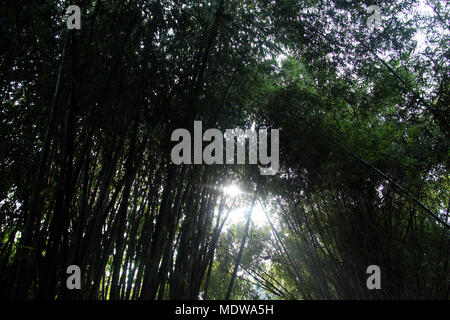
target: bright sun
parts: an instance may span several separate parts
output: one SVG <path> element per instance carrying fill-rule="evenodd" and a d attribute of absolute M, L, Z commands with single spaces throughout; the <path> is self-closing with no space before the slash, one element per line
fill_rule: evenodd
<path fill-rule="evenodd" d="M 234 185 L 231 185 L 224 187 L 223 190 L 225 193 L 232 197 L 234 197 L 242 193 L 242 192 L 238 186 Z"/>
<path fill-rule="evenodd" d="M 230 213 L 230 217 L 225 228 L 232 224 L 241 223 L 245 220 L 248 213 L 250 209 L 250 205 L 245 205 L 247 206 L 233 208 Z M 266 216 L 263 209 L 259 203 L 255 203 L 252 214 L 252 222 L 259 226 L 263 226 L 267 224 Z M 231 197 L 235 197 L 239 195 L 246 193 L 240 189 L 237 185 L 232 184 L 227 186 L 223 187 L 223 192 L 227 195 Z"/>

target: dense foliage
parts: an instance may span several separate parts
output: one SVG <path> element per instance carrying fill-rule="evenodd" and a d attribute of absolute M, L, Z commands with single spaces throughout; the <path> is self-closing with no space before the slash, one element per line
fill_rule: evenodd
<path fill-rule="evenodd" d="M 17 0 L 0 5 L 0 140 L 0 298 L 8 299 L 225 299 L 235 265 L 239 266 L 230 299 L 448 299 L 450 295 L 449 164 L 449 10 L 447 1 L 239 0 L 119 0 L 39 1 Z M 171 162 L 171 134 L 177 127 L 192 130 L 194 119 L 203 121 L 203 128 L 280 128 L 280 169 L 275 176 L 261 176 L 255 165 L 176 165 Z M 255 202 L 267 214 L 265 226 L 228 223 L 235 209 Z M 67 30 L 65 9 L 74 3 L 82 9 L 82 29 Z M 366 267 L 378 264 L 382 273 L 382 290 L 366 289 Z M 78 264 L 82 275 L 81 290 L 66 290 L 66 267 Z M 382 9 L 380 29 L 368 29 L 366 7 L 374 3 Z M 223 186 L 237 183 L 247 193 L 234 199 L 223 192 Z M 241 242 L 244 252 L 239 260 Z"/>

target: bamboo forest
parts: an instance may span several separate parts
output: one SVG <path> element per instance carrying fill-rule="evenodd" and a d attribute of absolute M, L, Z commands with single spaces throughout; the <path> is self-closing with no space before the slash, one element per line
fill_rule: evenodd
<path fill-rule="evenodd" d="M 450 300 L 450 148 L 450 2 L 441 0 L 123 0 L 5 0 L 0 7 L 0 300 Z"/>

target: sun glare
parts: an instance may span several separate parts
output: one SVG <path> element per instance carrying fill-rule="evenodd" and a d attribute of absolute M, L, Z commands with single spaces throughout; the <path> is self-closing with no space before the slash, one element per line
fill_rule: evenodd
<path fill-rule="evenodd" d="M 225 227 L 226 230 L 230 225 L 238 224 L 242 224 L 246 222 L 247 216 L 251 206 L 243 206 L 245 207 L 240 207 L 233 209 L 230 213 L 229 218 Z M 253 209 L 251 219 L 253 223 L 259 227 L 264 226 L 268 224 L 266 216 L 263 209 L 258 202 L 256 203 Z"/>
<path fill-rule="evenodd" d="M 238 223 L 245 223 L 250 207 L 249 202 L 246 205 L 234 207 L 231 211 L 229 215 L 229 220 L 228 220 L 225 228 L 231 225 Z M 263 209 L 259 203 L 255 203 L 255 205 L 252 211 L 252 221 L 255 225 L 262 226 L 266 225 L 267 219 Z M 233 198 L 247 193 L 234 184 L 229 184 L 231 185 L 224 186 L 222 190 L 228 196 Z"/>
<path fill-rule="evenodd" d="M 225 193 L 232 197 L 234 197 L 242 193 L 242 192 L 238 186 L 234 185 L 231 185 L 224 187 L 223 190 Z"/>

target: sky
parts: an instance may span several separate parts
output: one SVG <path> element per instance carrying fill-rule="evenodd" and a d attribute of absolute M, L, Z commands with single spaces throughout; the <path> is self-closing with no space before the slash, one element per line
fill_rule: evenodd
<path fill-rule="evenodd" d="M 234 224 L 241 223 L 245 224 L 247 215 L 250 209 L 250 201 L 246 201 L 244 206 L 238 206 L 230 212 L 228 219 L 224 227 L 226 229 L 230 226 Z M 268 224 L 266 216 L 263 209 L 257 200 L 253 209 L 252 214 L 252 220 L 253 224 L 260 227 Z M 229 185 L 224 187 L 224 191 L 231 199 L 236 197 L 240 197 L 244 194 L 237 185 Z"/>

